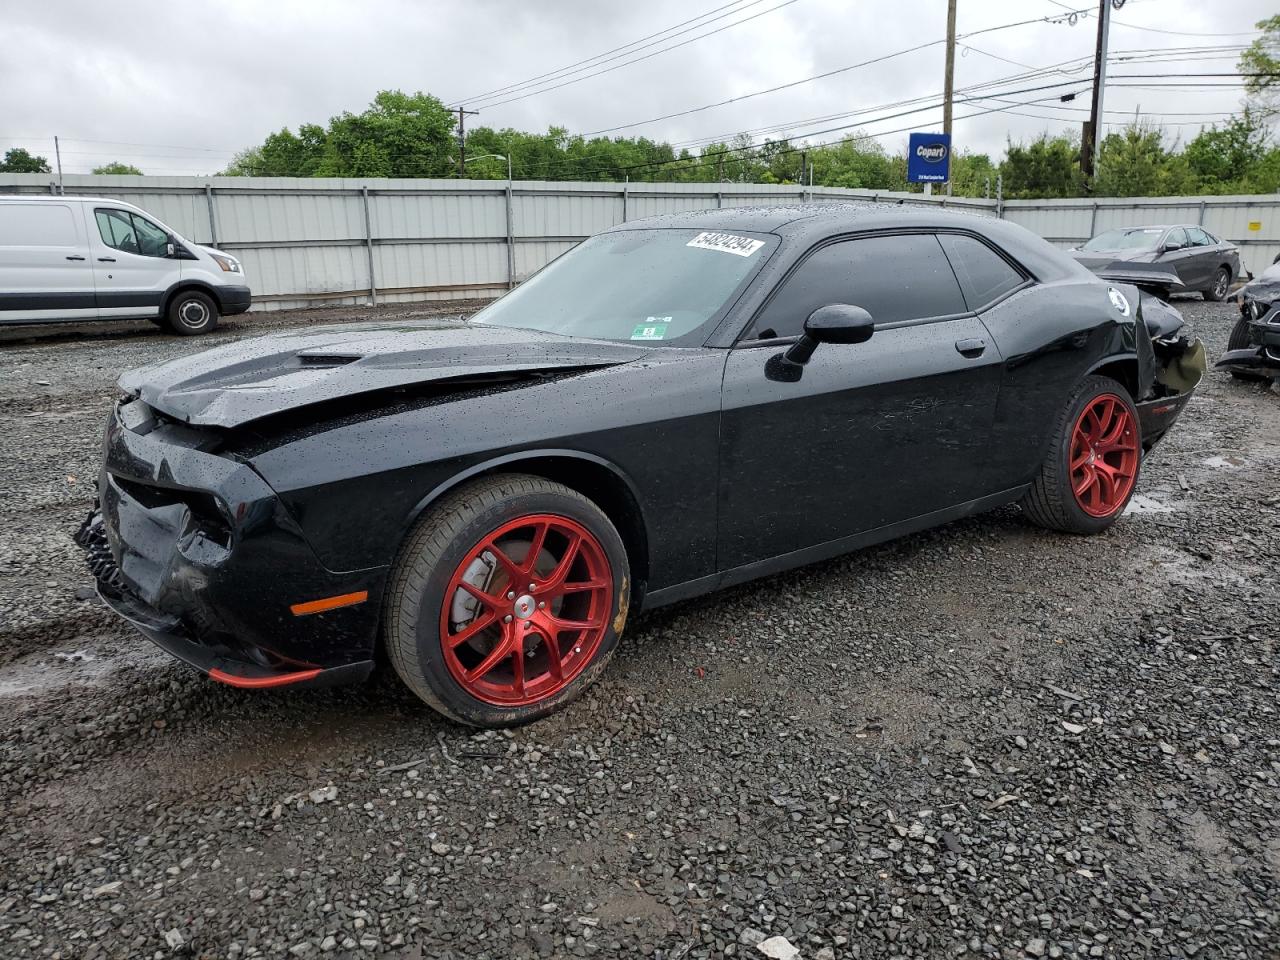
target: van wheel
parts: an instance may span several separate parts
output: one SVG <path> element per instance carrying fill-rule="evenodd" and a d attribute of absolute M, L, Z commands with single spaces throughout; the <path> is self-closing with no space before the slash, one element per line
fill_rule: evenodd
<path fill-rule="evenodd" d="M 182 336 L 191 336 L 208 333 L 216 328 L 219 318 L 218 308 L 212 298 L 201 292 L 192 290 L 179 292 L 170 303 L 167 313 L 167 326 L 170 332 Z"/>

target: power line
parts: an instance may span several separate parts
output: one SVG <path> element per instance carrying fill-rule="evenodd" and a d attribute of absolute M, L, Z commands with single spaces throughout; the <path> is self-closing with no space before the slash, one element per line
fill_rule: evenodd
<path fill-rule="evenodd" d="M 748 22 L 792 4 L 799 0 L 783 0 L 783 2 L 742 19 L 637 58 L 618 63 L 595 72 L 536 90 L 492 102 L 481 104 L 486 110 L 554 90 L 614 71 L 623 67 L 632 65 L 681 47 Z"/>
<path fill-rule="evenodd" d="M 945 43 L 945 38 L 941 38 L 808 77 L 708 104 L 652 118 L 588 132 L 582 135 L 586 137 L 609 133 L 685 116 L 798 86 L 882 62 Z M 1058 21 L 1054 18 L 1043 17 L 992 26 L 958 36 L 957 41 L 1001 30 L 1032 24 Z"/>
<path fill-rule="evenodd" d="M 678 29 L 701 20 L 706 22 L 693 26 L 691 30 L 722 18 L 705 19 L 714 14 L 732 7 L 740 8 L 721 15 L 728 16 L 765 0 L 751 0 L 743 6 L 744 0 L 733 1 L 647 36 L 569 65 L 528 79 L 467 97 L 445 101 L 446 105 L 469 101 L 476 102 L 519 89 L 537 84 L 541 81 L 552 80 L 573 72 L 580 67 L 584 69 L 637 52 L 638 45 L 656 38 L 671 39 L 679 34 L 663 37 Z"/>

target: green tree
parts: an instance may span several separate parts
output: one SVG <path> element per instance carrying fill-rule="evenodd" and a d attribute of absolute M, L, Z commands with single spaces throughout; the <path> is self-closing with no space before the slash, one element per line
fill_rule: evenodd
<path fill-rule="evenodd" d="M 1081 195 L 1083 191 L 1083 178 L 1079 168 L 1079 147 L 1074 140 L 1066 136 L 1049 137 L 1047 133 L 1026 146 L 1010 143 L 1000 169 L 1003 179 L 1005 197 L 1013 199 L 1048 198 L 1067 198 Z"/>
<path fill-rule="evenodd" d="M 51 171 L 47 158 L 30 154 L 26 149 L 14 147 L 8 150 L 0 164 L 0 172 L 17 173 L 50 173 Z"/>
<path fill-rule="evenodd" d="M 1184 153 L 1188 166 L 1200 183 L 1201 193 L 1232 193 L 1241 189 L 1252 168 L 1266 152 L 1271 139 L 1266 124 L 1247 106 L 1240 116 L 1234 117 L 1220 129 L 1216 124 L 1200 133 L 1187 144 Z"/>
<path fill-rule="evenodd" d="M 143 171 L 135 166 L 117 161 L 116 161 L 94 168 L 91 172 L 95 175 L 143 175 Z"/>
<path fill-rule="evenodd" d="M 1246 76 L 1245 88 L 1260 111 L 1269 114 L 1274 114 L 1280 106 L 1280 14 L 1255 23 L 1262 35 L 1254 40 L 1241 54 L 1238 61 L 1238 71 Z M 1247 76 L 1250 74 L 1263 74 L 1266 76 Z"/>
<path fill-rule="evenodd" d="M 1101 142 L 1094 182 L 1094 194 L 1098 196 L 1127 197 L 1132 196 L 1166 196 L 1196 191 L 1195 179 L 1184 157 L 1166 148 L 1162 128 L 1137 122 L 1118 132 L 1109 133 Z"/>

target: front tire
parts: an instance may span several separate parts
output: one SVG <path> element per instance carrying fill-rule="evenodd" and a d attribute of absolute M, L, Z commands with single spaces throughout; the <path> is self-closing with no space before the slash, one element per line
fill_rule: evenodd
<path fill-rule="evenodd" d="M 1029 491 L 1024 495 L 1020 506 L 1031 521 L 1042 527 L 1087 536 L 1105 531 L 1121 516 L 1135 489 L 1141 463 L 1141 438 L 1137 411 L 1124 386 L 1108 377 L 1088 376 L 1078 386 L 1060 416 L 1049 453 Z"/>
<path fill-rule="evenodd" d="M 216 328 L 219 318 L 218 307 L 211 297 L 204 293 L 196 290 L 184 290 L 175 295 L 170 303 L 166 316 L 166 325 L 170 332 L 182 336 L 193 336 L 208 333 Z"/>
<path fill-rule="evenodd" d="M 455 721 L 479 727 L 511 727 L 541 718 L 573 700 L 599 676 L 615 650 L 625 622 L 629 600 L 629 567 L 624 545 L 610 521 L 594 503 L 564 485 L 527 475 L 499 475 L 466 485 L 434 506 L 409 535 L 393 573 L 384 608 L 384 637 L 390 661 L 400 678 L 426 703 Z"/>
<path fill-rule="evenodd" d="M 1212 302 L 1220 302 L 1225 299 L 1229 290 L 1231 281 L 1231 271 L 1225 267 L 1221 267 L 1215 274 L 1211 287 L 1203 292 L 1204 300 Z"/>

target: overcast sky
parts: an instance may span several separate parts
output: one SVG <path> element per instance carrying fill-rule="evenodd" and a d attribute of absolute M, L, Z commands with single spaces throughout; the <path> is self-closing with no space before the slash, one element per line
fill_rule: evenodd
<path fill-rule="evenodd" d="M 630 54 L 637 58 L 736 22 L 736 26 L 608 73 L 502 105 L 495 96 L 470 123 L 542 131 L 554 123 L 584 133 L 681 112 L 944 39 L 947 1 L 745 0 L 711 14 L 728 0 L 523 0 L 470 0 L 458 2 L 279 0 L 221 0 L 213 4 L 30 0 L 5 6 L 0 77 L 0 151 L 16 144 L 54 159 L 52 136 L 60 136 L 64 171 L 81 172 L 111 160 L 129 162 L 152 174 L 209 174 L 273 130 L 364 108 L 378 89 L 423 90 L 449 102 L 529 80 L 705 14 L 693 30 Z M 939 129 L 941 109 L 876 120 L 920 104 L 883 108 L 858 117 L 800 122 L 937 94 L 943 86 L 944 45 L 933 46 L 776 92 L 621 131 L 681 143 L 783 123 L 794 137 L 858 122 L 893 152 L 906 146 L 901 128 Z M 1050 0 L 959 0 L 959 35 L 1016 21 L 1054 18 L 961 39 L 956 64 L 956 91 L 1093 54 L 1096 17 L 1067 24 L 1064 5 Z M 1230 72 L 1256 21 L 1280 11 L 1278 0 L 1130 0 L 1113 17 L 1111 52 L 1230 46 L 1217 59 L 1112 65 L 1112 75 Z M 1238 108 L 1242 91 L 1233 86 L 1170 90 L 1130 78 L 1107 86 L 1108 121 L 1122 122 L 1135 114 L 1162 119 L 1185 139 Z M 1000 154 L 1007 140 L 1078 127 L 1082 114 L 1042 101 L 1026 107 L 985 101 L 956 104 L 955 148 Z M 1005 83 L 1006 100 L 1029 101 L 1087 89 L 1089 70 Z M 1035 117 L 998 112 L 961 119 L 998 106 Z M 1064 84 L 1039 91 L 1015 92 L 1052 83 Z M 1068 106 L 1087 108 L 1087 93 Z"/>

